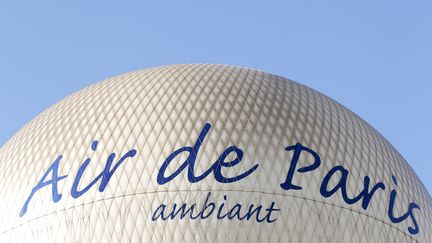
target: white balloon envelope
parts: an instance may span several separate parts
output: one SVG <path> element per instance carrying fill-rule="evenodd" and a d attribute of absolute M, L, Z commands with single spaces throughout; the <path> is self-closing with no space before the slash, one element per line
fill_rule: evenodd
<path fill-rule="evenodd" d="M 331 99 L 305 86 L 281 77 L 251 69 L 223 65 L 194 64 L 166 66 L 128 73 L 98 83 L 68 97 L 41 114 L 21 130 L 0 149 L 0 242 L 281 242 L 432 242 L 432 216 L 431 197 L 406 161 L 381 135 L 359 117 Z"/>

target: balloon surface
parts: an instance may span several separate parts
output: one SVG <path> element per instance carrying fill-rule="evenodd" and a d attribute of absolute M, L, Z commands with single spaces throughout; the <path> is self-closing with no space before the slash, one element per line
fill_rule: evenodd
<path fill-rule="evenodd" d="M 0 149 L 0 242 L 432 242 L 432 200 L 424 186 L 403 157 L 375 130 L 359 117 L 335 101 L 307 87 L 282 77 L 251 69 L 224 65 L 187 64 L 150 68 L 125 74 L 97 83 L 66 98 L 38 116 L 22 129 Z"/>

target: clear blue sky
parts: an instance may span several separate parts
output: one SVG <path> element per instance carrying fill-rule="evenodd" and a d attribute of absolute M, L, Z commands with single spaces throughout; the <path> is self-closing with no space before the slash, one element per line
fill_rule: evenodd
<path fill-rule="evenodd" d="M 430 154 L 432 150 L 432 112 L 432 1 L 427 1 L 264 1 L 182 1 L 154 1 L 150 4 L 139 1 L 56 1 L 0 2 L 0 145 L 32 118 L 67 95 L 90 84 L 111 76 L 146 67 L 177 63 L 222 63 L 253 67 L 290 78 L 314 88 L 337 100 L 358 114 L 384 135 L 401 153 L 413 167 L 428 188 L 432 192 L 432 163 Z"/>

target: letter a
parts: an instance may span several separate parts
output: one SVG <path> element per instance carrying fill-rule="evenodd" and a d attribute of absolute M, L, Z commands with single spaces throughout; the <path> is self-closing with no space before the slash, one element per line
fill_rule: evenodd
<path fill-rule="evenodd" d="M 58 202 L 61 198 L 62 195 L 58 193 L 58 189 L 57 185 L 58 181 L 65 179 L 67 175 L 58 177 L 58 166 L 63 156 L 59 156 L 53 163 L 42 177 L 40 181 L 38 183 L 32 190 L 32 191 L 24 204 L 24 205 L 21 210 L 19 215 L 20 217 L 24 216 L 27 210 L 27 207 L 32 198 L 36 192 L 44 187 L 51 185 L 52 193 L 52 199 L 54 203 Z M 46 177 L 47 178 L 49 174 L 52 174 L 51 179 L 46 181 Z"/>

